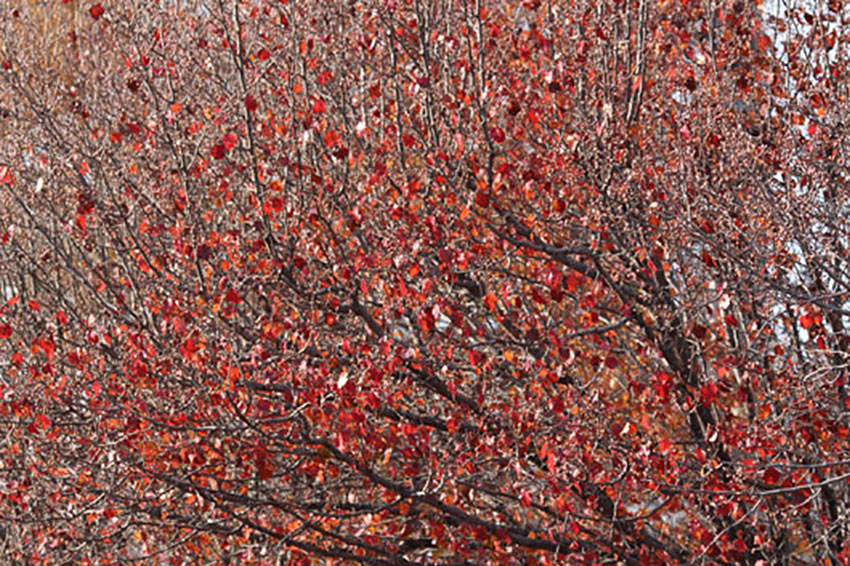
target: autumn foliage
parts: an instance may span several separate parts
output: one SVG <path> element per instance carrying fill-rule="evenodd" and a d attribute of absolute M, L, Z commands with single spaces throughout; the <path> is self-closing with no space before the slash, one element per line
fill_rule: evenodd
<path fill-rule="evenodd" d="M 746 0 L 366 0 L 54 1 L 51 26 L 28 4 L 4 11 L 0 114 L 0 563 L 19 565 L 320 565 L 843 564 L 850 562 L 850 393 L 846 386 L 850 347 L 850 269 L 847 180 L 849 12 L 838 0 L 796 6 Z"/>

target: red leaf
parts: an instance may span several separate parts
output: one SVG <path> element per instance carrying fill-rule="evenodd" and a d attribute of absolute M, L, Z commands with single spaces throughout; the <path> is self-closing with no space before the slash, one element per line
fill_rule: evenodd
<path fill-rule="evenodd" d="M 706 407 L 710 406 L 718 400 L 718 389 L 716 384 L 712 382 L 708 382 L 710 383 L 703 384 L 700 389 L 701 397 L 701 404 Z"/>
<path fill-rule="evenodd" d="M 319 114 L 325 112 L 326 108 L 326 105 L 323 99 L 319 98 L 315 98 L 312 107 L 312 113 Z"/>
<path fill-rule="evenodd" d="M 438 257 L 441 263 L 446 264 L 450 264 L 454 257 L 454 252 L 451 248 L 443 247 L 438 252 Z"/>
<path fill-rule="evenodd" d="M 470 350 L 468 353 L 468 358 L 470 363 L 475 366 L 479 366 L 483 365 L 487 358 L 485 354 L 481 352 L 474 350 Z"/>
<path fill-rule="evenodd" d="M 268 480 L 273 476 L 274 472 L 274 465 L 269 459 L 265 459 L 258 462 L 257 468 L 259 477 L 264 480 Z"/>
<path fill-rule="evenodd" d="M 212 157 L 219 160 L 223 159 L 226 155 L 227 151 L 225 147 L 221 143 L 214 145 L 211 149 L 211 153 Z"/>
<path fill-rule="evenodd" d="M 11 171 L 8 167 L 0 168 L 0 183 L 8 183 L 9 185 L 13 185 L 15 180 L 14 176 Z"/>
<path fill-rule="evenodd" d="M 333 76 L 331 72 L 325 69 L 318 77 L 318 81 L 320 85 L 325 86 L 328 82 L 332 80 Z"/>
<path fill-rule="evenodd" d="M 222 141 L 224 148 L 228 151 L 232 150 L 238 142 L 238 137 L 234 133 L 230 132 L 223 137 Z"/>
<path fill-rule="evenodd" d="M 495 126 L 490 129 L 490 135 L 491 139 L 497 143 L 502 143 L 506 140 L 506 136 L 504 130 Z"/>
<path fill-rule="evenodd" d="M 104 9 L 101 4 L 102 3 L 98 3 L 91 6 L 89 11 L 92 18 L 96 20 L 100 18 L 104 13 Z"/>
<path fill-rule="evenodd" d="M 490 197 L 489 192 L 485 191 L 478 191 L 475 195 L 474 200 L 477 205 L 483 208 L 488 208 L 490 201 Z"/>
<path fill-rule="evenodd" d="M 212 249 L 206 244 L 201 244 L 197 249 L 197 255 L 198 259 L 205 261 L 209 259 L 212 253 Z"/>
<path fill-rule="evenodd" d="M 431 332 L 435 327 L 435 319 L 432 313 L 428 309 L 420 312 L 417 316 L 417 321 L 418 325 L 423 332 Z"/>
<path fill-rule="evenodd" d="M 774 485 L 778 483 L 780 478 L 779 472 L 774 468 L 769 468 L 764 472 L 763 477 L 765 482 L 769 485 Z"/>
<path fill-rule="evenodd" d="M 258 104 L 256 100 L 250 92 L 245 98 L 245 105 L 247 110 L 252 113 L 256 111 L 258 107 Z"/>
<path fill-rule="evenodd" d="M 182 346 L 181 345 L 180 351 L 184 358 L 191 359 L 193 354 L 198 351 L 198 346 L 194 339 L 188 337 Z"/>
<path fill-rule="evenodd" d="M 265 447 L 259 444 L 254 451 L 254 459 L 258 475 L 261 479 L 266 480 L 270 479 L 274 472 L 274 464 L 270 457 L 270 455 Z"/>
<path fill-rule="evenodd" d="M 144 361 L 139 359 L 135 359 L 131 364 L 130 368 L 133 376 L 140 378 L 145 377 L 148 373 L 148 366 Z"/>
<path fill-rule="evenodd" d="M 554 396 L 551 401 L 551 407 L 552 411 L 558 414 L 563 413 L 565 407 L 562 398 L 559 396 Z"/>
<path fill-rule="evenodd" d="M 283 209 L 284 205 L 284 200 L 280 197 L 273 197 L 266 201 L 263 206 L 263 210 L 270 216 L 281 213 Z"/>
<path fill-rule="evenodd" d="M 238 304 L 242 302 L 242 298 L 240 294 L 234 289 L 230 289 L 226 294 L 226 300 L 231 303 Z"/>
<path fill-rule="evenodd" d="M 33 424 L 35 429 L 43 431 L 51 426 L 51 421 L 46 415 L 42 414 L 38 414 L 34 417 Z"/>
<path fill-rule="evenodd" d="M 262 61 L 264 61 L 270 58 L 271 54 L 269 50 L 265 48 L 262 48 L 258 53 L 258 58 Z"/>
<path fill-rule="evenodd" d="M 12 327 L 8 324 L 0 324 L 0 339 L 8 339 L 11 335 L 12 331 Z"/>

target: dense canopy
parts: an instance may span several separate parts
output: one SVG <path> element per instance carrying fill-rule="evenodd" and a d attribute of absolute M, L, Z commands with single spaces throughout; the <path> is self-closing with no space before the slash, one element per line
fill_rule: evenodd
<path fill-rule="evenodd" d="M 846 383 L 850 348 L 847 159 L 850 11 L 839 1 L 797 4 L 736 0 L 279 0 L 105 1 L 55 0 L 4 9 L 0 105 L 0 563 L 19 565 L 552 565 L 556 564 L 701 565 L 847 564 L 850 559 L 850 395 Z"/>

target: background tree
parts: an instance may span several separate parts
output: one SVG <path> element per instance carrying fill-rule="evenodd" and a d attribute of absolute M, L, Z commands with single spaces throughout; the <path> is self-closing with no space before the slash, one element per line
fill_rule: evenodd
<path fill-rule="evenodd" d="M 4 20 L 2 161 L 0 380 L 0 508 L 4 561 L 15 564 L 355 564 L 816 564 L 848 562 L 847 251 L 845 129 L 847 45 L 842 4 L 776 7 L 744 2 L 514 2 L 431 0 L 352 2 L 127 2 L 69 6 L 78 19 L 58 19 L 36 43 L 37 11 L 20 8 Z"/>

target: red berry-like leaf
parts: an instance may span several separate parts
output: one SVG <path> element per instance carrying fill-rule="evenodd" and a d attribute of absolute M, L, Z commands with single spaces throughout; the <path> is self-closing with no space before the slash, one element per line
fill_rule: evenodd
<path fill-rule="evenodd" d="M 214 159 L 220 160 L 224 158 L 227 154 L 227 150 L 222 143 L 218 143 L 211 148 L 211 154 Z"/>
<path fill-rule="evenodd" d="M 763 474 L 764 481 L 769 485 L 776 485 L 780 479 L 780 475 L 779 471 L 775 468 L 770 468 L 765 470 Z"/>
<path fill-rule="evenodd" d="M 490 195 L 488 191 L 478 191 L 475 195 L 474 200 L 477 205 L 483 208 L 488 208 L 490 201 Z"/>
<path fill-rule="evenodd" d="M 225 134 L 222 140 L 222 143 L 226 151 L 230 151 L 237 145 L 238 141 L 238 137 L 232 132 L 228 132 L 230 133 Z"/>

